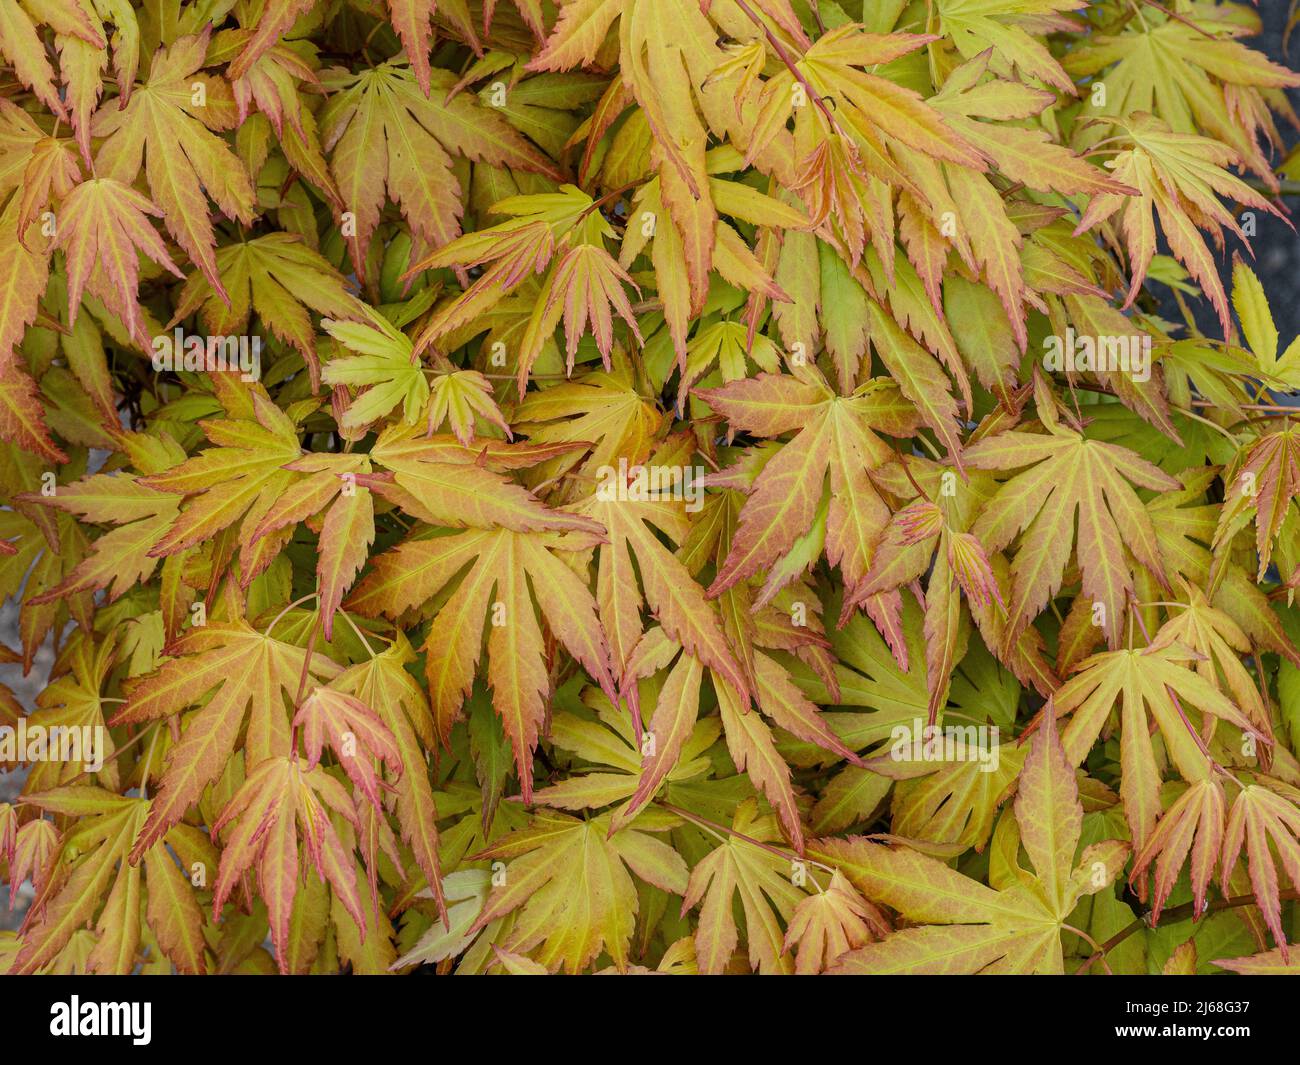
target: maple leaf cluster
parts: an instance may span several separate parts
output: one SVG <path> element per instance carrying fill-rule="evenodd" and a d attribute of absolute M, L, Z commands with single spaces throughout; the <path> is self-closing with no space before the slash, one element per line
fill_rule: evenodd
<path fill-rule="evenodd" d="M 340 972 L 982 973 L 1300 971 L 1300 505 L 1300 341 L 1279 337 L 1250 247 L 1286 231 L 1279 125 L 1300 125 L 1285 95 L 1300 76 L 1249 48 L 1255 12 L 1213 0 L 818 0 L 238 0 L 2 0 L 0 31 L 0 593 L 16 605 L 17 641 L 0 659 L 15 674 L 53 663 L 33 707 L 0 684 L 0 771 L 22 791 L 0 807 L 0 882 L 31 901 L 19 931 L 0 932 L 0 973 Z"/>

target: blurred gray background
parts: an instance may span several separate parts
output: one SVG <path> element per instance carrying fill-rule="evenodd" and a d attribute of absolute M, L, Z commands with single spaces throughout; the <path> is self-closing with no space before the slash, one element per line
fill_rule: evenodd
<path fill-rule="evenodd" d="M 1251 241 L 1256 257 L 1253 263 L 1243 249 L 1243 256 L 1260 277 L 1270 301 L 1283 349 L 1300 331 L 1300 236 L 1280 220 L 1261 214 L 1258 220 L 1258 236 Z M 1300 26 L 1292 33 L 1289 57 L 1283 54 L 1283 31 L 1286 25 L 1289 0 L 1261 0 L 1256 7 L 1265 28 L 1261 36 L 1245 39 L 1243 43 L 1263 52 L 1275 62 L 1294 70 L 1300 69 Z M 1242 246 L 1234 235 L 1229 235 L 1226 255 L 1222 261 L 1225 284 L 1228 284 L 1233 250 Z M 1288 150 L 1300 142 L 1300 135 L 1294 127 L 1279 121 L 1279 130 Z M 1300 227 L 1300 196 L 1284 197 L 1284 203 L 1292 213 L 1291 223 Z M 1204 319 L 1198 318 L 1203 329 L 1212 335 L 1218 334 L 1213 315 L 1207 315 Z M 1288 94 L 1293 107 L 1300 111 L 1300 91 L 1290 90 Z M 1275 160 L 1280 163 L 1285 151 Z"/>

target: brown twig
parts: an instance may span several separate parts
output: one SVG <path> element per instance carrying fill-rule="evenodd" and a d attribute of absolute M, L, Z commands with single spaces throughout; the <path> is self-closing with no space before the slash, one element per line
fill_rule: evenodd
<path fill-rule="evenodd" d="M 734 0 L 742 11 L 763 33 L 767 41 L 781 61 L 804 88 L 807 94 L 822 112 L 833 130 L 840 136 L 845 136 L 845 132 L 834 114 L 797 66 L 797 61 L 786 47 L 745 0 Z"/>
<path fill-rule="evenodd" d="M 1098 960 L 1143 927 L 1149 927 L 1149 912 L 1136 919 L 1101 945 L 1100 950 L 1084 962 L 1074 975 L 1080 975 L 1085 972 Z M 1178 922 L 1188 917 L 1196 917 L 1194 901 L 1163 911 L 1155 927 Z M 1258 905 L 1253 894 L 1227 898 L 1211 902 L 1206 909 L 1207 913 L 1250 905 Z M 1300 890 L 1288 890 L 1280 893 L 1280 900 L 1300 900 Z"/>
<path fill-rule="evenodd" d="M 792 851 L 785 851 L 775 846 L 762 842 L 732 828 L 663 801 L 656 801 L 655 805 L 664 810 L 679 816 L 711 831 L 725 833 L 779 858 L 793 862 L 804 861 L 829 873 L 836 872 L 833 867 L 800 856 Z"/>

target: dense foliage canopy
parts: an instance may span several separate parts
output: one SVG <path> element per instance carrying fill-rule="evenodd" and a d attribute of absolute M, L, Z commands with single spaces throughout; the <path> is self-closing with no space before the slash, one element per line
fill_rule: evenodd
<path fill-rule="evenodd" d="M 1288 396 L 1300 391 L 1300 342 L 1279 336 L 1250 249 L 1289 232 L 1279 182 L 1300 170 L 1279 148 L 1298 76 L 1243 44 L 1261 25 L 1247 5 L 1183 0 L 0 0 L 0 593 L 19 602 L 19 644 L 0 657 L 25 672 L 52 640 L 53 672 L 31 708 L 0 685 L 0 769 L 26 774 L 20 797 L 0 807 L 0 878 L 32 899 L 22 929 L 0 934 L 0 972 L 592 972 L 1296 972 L 1300 875 L 1300 434 Z"/>

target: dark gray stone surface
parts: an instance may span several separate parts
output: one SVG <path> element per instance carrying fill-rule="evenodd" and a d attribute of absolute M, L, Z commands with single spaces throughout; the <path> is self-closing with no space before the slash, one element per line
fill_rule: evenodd
<path fill-rule="evenodd" d="M 1251 241 L 1255 252 L 1254 262 L 1245 256 L 1259 276 L 1269 298 L 1283 347 L 1300 332 L 1300 236 L 1280 220 L 1266 216 L 1260 216 L 1258 236 Z M 1289 0 L 1260 0 L 1257 9 L 1263 25 L 1263 32 L 1259 37 L 1245 39 L 1244 43 L 1268 55 L 1270 59 L 1293 70 L 1300 69 L 1300 26 L 1292 35 L 1289 57 L 1283 53 L 1283 31 L 1286 25 Z M 1225 283 L 1230 272 L 1233 250 L 1240 247 L 1240 240 L 1229 234 L 1226 252 L 1222 261 Z M 1300 142 L 1300 133 L 1288 124 L 1279 123 L 1279 130 L 1288 150 Z M 1284 202 L 1293 214 L 1292 223 L 1300 227 L 1300 196 L 1284 197 Z M 1219 335 L 1212 314 L 1197 319 L 1209 335 Z M 1289 99 L 1300 112 L 1300 91 L 1290 90 Z"/>

